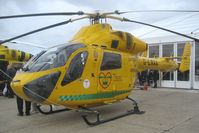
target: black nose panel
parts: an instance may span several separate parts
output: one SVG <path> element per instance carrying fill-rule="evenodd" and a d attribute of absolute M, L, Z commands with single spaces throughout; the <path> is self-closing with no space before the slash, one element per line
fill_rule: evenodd
<path fill-rule="evenodd" d="M 52 92 L 55 86 L 56 85 L 61 73 L 62 72 L 59 71 L 52 73 L 41 77 L 30 82 L 24 85 L 23 90 L 26 96 L 32 100 L 38 103 L 45 101 L 50 95 Z"/>

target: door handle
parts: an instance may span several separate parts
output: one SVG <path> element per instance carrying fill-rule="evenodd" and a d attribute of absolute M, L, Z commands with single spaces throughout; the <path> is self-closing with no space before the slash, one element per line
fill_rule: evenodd
<path fill-rule="evenodd" d="M 95 77 L 93 72 L 91 75 L 93 77 Z"/>

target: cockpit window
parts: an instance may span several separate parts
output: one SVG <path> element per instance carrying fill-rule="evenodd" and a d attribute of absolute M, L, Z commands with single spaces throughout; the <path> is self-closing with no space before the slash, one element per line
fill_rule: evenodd
<path fill-rule="evenodd" d="M 63 45 L 55 47 L 52 48 L 42 53 L 37 56 L 27 65 L 25 65 L 24 71 L 29 72 L 35 72 L 47 70 L 55 68 L 60 67 L 66 64 L 67 60 L 68 60 L 72 53 L 81 48 L 83 48 L 87 46 L 83 44 L 73 44 L 69 45 L 65 44 L 63 47 Z M 65 46 L 66 45 L 68 46 Z"/>

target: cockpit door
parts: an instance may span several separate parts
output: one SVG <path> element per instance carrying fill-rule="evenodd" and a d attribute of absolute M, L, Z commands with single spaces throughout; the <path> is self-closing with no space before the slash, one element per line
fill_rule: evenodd
<path fill-rule="evenodd" d="M 87 48 L 87 50 L 82 50 L 78 52 L 75 52 L 69 61 L 70 62 L 68 66 L 62 81 L 61 82 L 61 88 L 66 89 L 67 89 L 67 94 L 64 95 L 76 95 L 80 96 L 91 93 L 95 94 L 97 91 L 96 86 L 97 88 L 96 80 L 96 76 L 97 76 L 96 72 L 97 72 L 96 70 L 98 63 L 97 64 L 98 58 L 97 60 L 98 56 L 94 57 L 93 50 L 94 49 Z"/>

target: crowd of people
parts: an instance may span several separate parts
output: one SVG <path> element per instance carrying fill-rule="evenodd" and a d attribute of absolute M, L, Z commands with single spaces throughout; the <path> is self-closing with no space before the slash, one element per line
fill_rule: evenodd
<path fill-rule="evenodd" d="M 159 71 L 157 70 L 144 70 L 146 71 L 139 72 L 138 75 L 139 85 L 142 86 L 143 86 L 147 83 L 149 87 L 152 83 L 153 87 L 153 88 L 157 88 L 157 82 L 159 79 Z"/>

